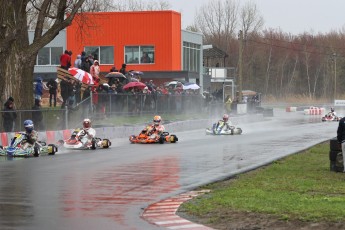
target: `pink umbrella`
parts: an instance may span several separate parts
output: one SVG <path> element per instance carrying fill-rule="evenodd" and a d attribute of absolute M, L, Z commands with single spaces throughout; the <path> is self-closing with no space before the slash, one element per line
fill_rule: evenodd
<path fill-rule="evenodd" d="M 74 68 L 69 68 L 68 72 L 73 75 L 73 77 L 82 82 L 82 83 L 89 84 L 94 84 L 93 78 L 90 73 L 87 72 L 81 69 L 80 69 L 73 67 Z"/>
<path fill-rule="evenodd" d="M 147 86 L 143 83 L 141 82 L 129 82 L 129 83 L 123 86 L 124 91 L 125 90 L 128 90 L 130 88 L 136 88 L 143 89 Z"/>

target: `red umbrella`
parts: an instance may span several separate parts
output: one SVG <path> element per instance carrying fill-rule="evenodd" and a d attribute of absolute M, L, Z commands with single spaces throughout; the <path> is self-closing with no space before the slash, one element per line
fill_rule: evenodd
<path fill-rule="evenodd" d="M 129 83 L 123 86 L 124 91 L 125 90 L 128 90 L 130 88 L 136 88 L 143 89 L 147 86 L 143 83 L 141 82 L 129 82 Z"/>
<path fill-rule="evenodd" d="M 68 71 L 70 73 L 74 76 L 73 77 L 82 82 L 86 84 L 94 84 L 93 78 L 92 78 L 91 74 L 81 69 L 80 69 L 73 67 L 74 68 L 69 68 Z"/>

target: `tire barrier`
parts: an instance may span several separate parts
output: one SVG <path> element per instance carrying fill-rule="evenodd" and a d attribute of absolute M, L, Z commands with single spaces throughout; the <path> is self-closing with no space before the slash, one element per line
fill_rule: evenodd
<path fill-rule="evenodd" d="M 323 115 L 325 112 L 325 108 L 311 107 L 309 109 L 305 109 L 304 112 L 305 115 Z"/>
<path fill-rule="evenodd" d="M 330 149 L 329 153 L 330 167 L 330 171 L 339 172 L 344 172 L 343 157 L 341 145 L 338 141 L 337 138 L 332 138 L 330 141 Z"/>
<path fill-rule="evenodd" d="M 296 112 L 297 111 L 297 107 L 287 107 L 286 110 L 286 112 Z"/>

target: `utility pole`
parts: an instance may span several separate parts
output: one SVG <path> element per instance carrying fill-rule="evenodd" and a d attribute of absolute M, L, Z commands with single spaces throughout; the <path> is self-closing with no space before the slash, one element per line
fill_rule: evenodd
<path fill-rule="evenodd" d="M 336 100 L 337 90 L 336 91 L 337 87 L 337 83 L 336 85 L 337 81 L 337 74 L 336 69 L 337 65 L 336 64 L 337 54 L 335 53 L 333 53 L 334 69 L 334 101 Z"/>
<path fill-rule="evenodd" d="M 242 101 L 242 86 L 243 68 L 243 33 L 241 29 L 239 32 L 238 38 L 239 40 L 239 60 L 238 64 L 239 72 L 238 80 L 239 96 L 239 103 L 243 102 Z"/>

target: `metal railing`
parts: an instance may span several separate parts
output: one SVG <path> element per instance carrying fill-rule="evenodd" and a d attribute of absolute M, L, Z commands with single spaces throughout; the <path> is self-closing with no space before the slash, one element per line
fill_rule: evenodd
<path fill-rule="evenodd" d="M 17 117 L 13 122 L 13 125 L 10 131 L 14 132 L 23 130 L 23 124 L 24 120 L 31 119 L 34 121 L 35 129 L 39 131 L 69 129 L 81 126 L 83 119 L 87 117 L 93 120 L 94 124 L 106 118 L 111 118 L 121 116 L 135 116 L 161 114 L 169 114 L 173 115 L 182 114 L 203 114 L 211 117 L 218 116 L 227 111 L 224 103 L 220 101 L 210 101 L 204 98 L 200 95 L 190 95 L 140 94 L 131 95 L 129 94 L 118 94 L 101 93 L 92 95 L 78 104 L 71 105 L 63 109 L 59 108 L 43 108 L 39 111 L 43 116 L 42 121 L 37 121 L 36 117 L 38 110 L 15 110 Z M 4 129 L 4 121 L 3 117 L 4 113 L 14 113 L 6 111 L 0 111 L 0 132 L 10 132 Z M 12 121 L 5 121 L 7 124 Z M 231 108 L 234 110 L 236 106 Z"/>

